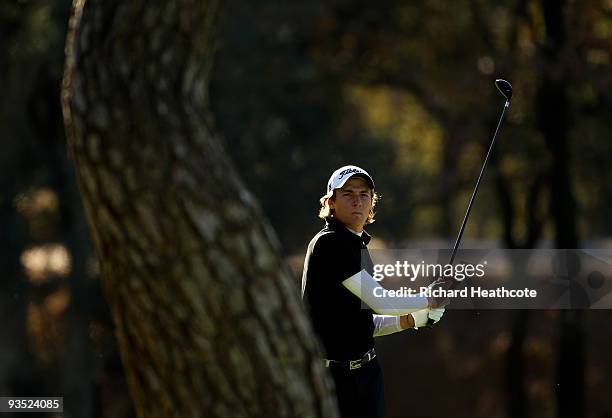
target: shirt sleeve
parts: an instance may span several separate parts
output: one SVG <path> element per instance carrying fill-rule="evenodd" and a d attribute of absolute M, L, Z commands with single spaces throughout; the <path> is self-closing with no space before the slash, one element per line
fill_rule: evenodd
<path fill-rule="evenodd" d="M 373 315 L 373 321 L 375 326 L 373 334 L 374 338 L 375 337 L 383 336 L 399 332 L 403 330 L 400 323 L 400 316 L 377 315 Z"/>
<path fill-rule="evenodd" d="M 370 307 L 377 314 L 397 316 L 405 315 L 428 307 L 428 301 L 426 297 L 420 296 L 393 297 L 387 296 L 382 292 L 384 289 L 367 271 L 362 270 L 342 282 L 345 287 Z"/>

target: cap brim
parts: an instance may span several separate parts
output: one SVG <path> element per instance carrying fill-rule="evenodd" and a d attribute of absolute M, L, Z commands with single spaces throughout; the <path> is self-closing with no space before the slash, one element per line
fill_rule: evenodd
<path fill-rule="evenodd" d="M 356 173 L 351 176 L 348 178 L 356 177 L 360 177 L 366 180 L 371 189 L 374 189 L 374 184 L 372 178 L 365 174 L 361 173 Z"/>

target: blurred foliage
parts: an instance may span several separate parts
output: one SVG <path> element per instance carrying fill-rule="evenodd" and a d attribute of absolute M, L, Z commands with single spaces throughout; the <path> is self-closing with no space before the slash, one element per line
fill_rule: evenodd
<path fill-rule="evenodd" d="M 317 201 L 332 170 L 345 163 L 360 163 L 373 174 L 383 198 L 374 232 L 393 242 L 424 236 L 450 237 L 455 233 L 494 128 L 503 103 L 492 82 L 499 76 L 512 81 L 516 93 L 496 151 L 499 168 L 511 186 L 519 222 L 524 214 L 526 192 L 536 173 L 546 167 L 548 159 L 536 118 L 536 93 L 544 68 L 543 56 L 547 50 L 541 4 L 536 1 L 491 2 L 463 0 L 451 3 L 440 1 L 415 2 L 385 1 L 378 3 L 337 1 L 284 4 L 267 0 L 252 6 L 231 2 L 222 30 L 211 98 L 221 131 L 249 186 L 256 192 L 290 252 L 304 247 L 303 237 L 314 230 Z M 610 71 L 610 4 L 606 1 L 573 1 L 564 10 L 569 30 L 561 71 L 567 72 L 571 97 L 572 181 L 578 197 L 581 231 L 586 238 L 609 237 L 612 226 L 606 212 L 610 185 L 609 157 Z M 499 237 L 499 208 L 494 193 L 482 190 L 466 235 L 491 238 Z M 517 234 L 524 233 L 525 224 L 517 223 Z M 291 191 L 291 196 L 278 195 L 278 190 Z M 485 181 L 483 188 L 494 187 Z"/>
<path fill-rule="evenodd" d="M 0 395 L 6 396 L 65 396 L 65 416 L 83 417 L 130 416 L 131 407 L 113 333 L 112 321 L 99 285 L 97 263 L 92 254 L 72 165 L 67 155 L 59 97 L 64 57 L 63 49 L 70 8 L 69 1 L 31 0 L 10 1 L 0 3 L 0 77 L 3 89 L 0 105 L 0 135 L 2 150 L 0 154 L 0 269 L 4 273 L 0 292 L 0 315 L 3 325 L 0 335 Z M 112 395 L 113 407 L 93 413 L 108 395 Z"/>

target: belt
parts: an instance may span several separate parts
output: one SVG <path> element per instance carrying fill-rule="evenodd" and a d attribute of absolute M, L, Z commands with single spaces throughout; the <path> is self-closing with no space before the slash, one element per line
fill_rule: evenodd
<path fill-rule="evenodd" d="M 376 357 L 376 353 L 374 348 L 373 348 L 366 352 L 362 358 L 356 360 L 346 361 L 340 361 L 336 360 L 324 359 L 325 367 L 338 366 L 348 367 L 350 371 L 351 370 L 358 369 L 372 360 Z"/>

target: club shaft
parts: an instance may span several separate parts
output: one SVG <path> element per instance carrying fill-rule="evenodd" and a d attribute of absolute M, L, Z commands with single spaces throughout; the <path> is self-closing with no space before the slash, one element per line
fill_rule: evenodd
<path fill-rule="evenodd" d="M 499 120 L 487 153 L 476 182 L 476 184 L 472 194 L 463 220 L 451 254 L 449 264 L 453 264 L 461 239 L 474 202 L 476 196 L 482 179 L 489 159 L 492 153 L 497 136 L 509 105 L 509 101 L 506 100 L 502 113 Z"/>
<path fill-rule="evenodd" d="M 484 161 L 477 179 L 475 187 L 472 194 L 463 220 L 450 258 L 449 264 L 453 264 L 466 224 L 474 201 L 488 162 L 495 144 L 497 136 L 510 103 L 507 99 L 500 117 L 495 131 Z M 428 317 L 427 326 L 431 327 L 434 323 L 432 319 Z M 450 287 L 454 287 L 457 282 L 453 280 Z"/>

